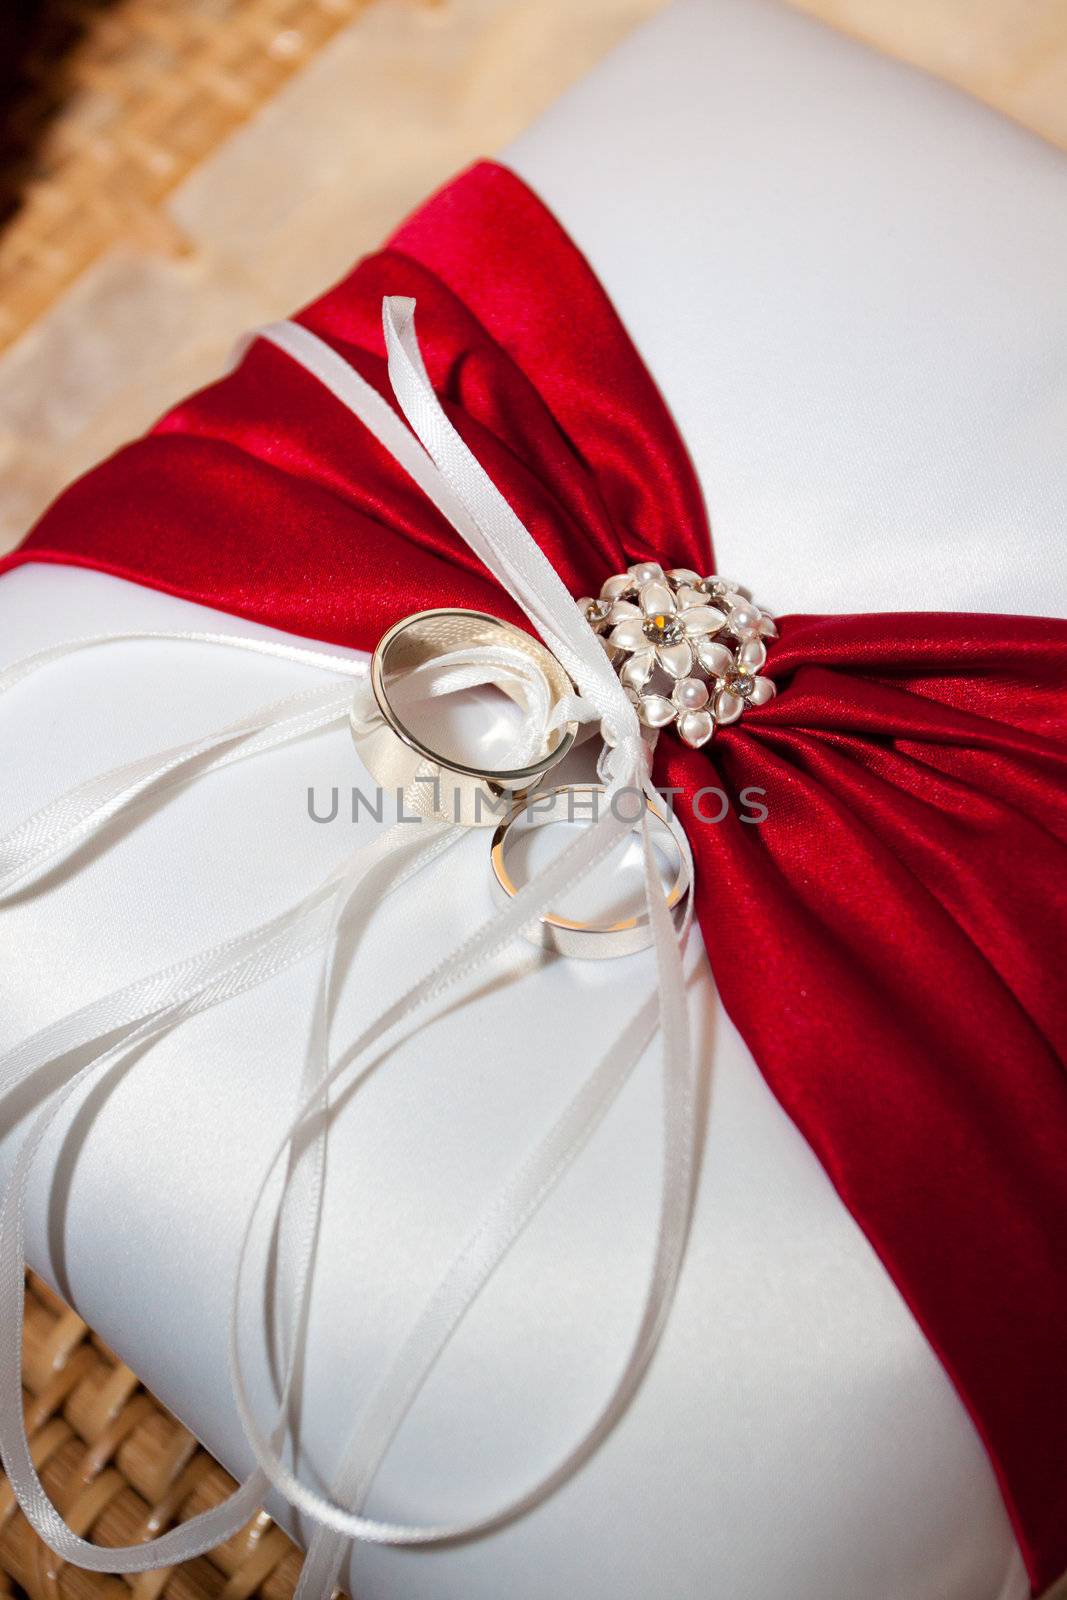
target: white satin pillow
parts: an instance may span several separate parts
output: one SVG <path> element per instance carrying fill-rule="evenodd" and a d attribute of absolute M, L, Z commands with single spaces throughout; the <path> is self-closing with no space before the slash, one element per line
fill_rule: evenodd
<path fill-rule="evenodd" d="M 760 0 L 687 0 L 634 38 L 507 154 L 587 251 L 663 389 L 693 452 L 713 513 L 719 562 L 775 611 L 923 607 L 1062 612 L 1067 594 L 1063 559 L 1065 371 L 1049 353 L 1066 327 L 1067 166 L 1062 157 L 950 91 Z M 767 1600 L 1015 1600 L 1027 1586 L 992 1472 L 965 1412 L 894 1288 L 717 1005 L 707 979 L 693 999 L 710 1069 L 708 1132 L 691 1252 L 666 1340 L 629 1415 L 588 1468 L 536 1514 L 483 1542 L 437 1553 L 356 1549 L 348 1583 L 361 1600 L 472 1600 L 564 1594 L 587 1600 Z M 312 976 L 306 968 L 179 1030 L 68 1116 L 42 1156 L 30 1214 L 30 1256 L 227 1465 L 248 1466 L 225 1378 L 227 1296 L 243 1215 L 295 1089 Z M 645 956 L 593 969 L 517 952 L 498 982 L 393 1058 L 337 1120 L 314 1316 L 306 1423 L 311 1456 L 327 1475 L 355 1408 L 466 1230 L 605 1041 L 608 1017 L 652 977 Z M 371 1511 L 426 1520 L 472 1512 L 526 1481 L 567 1438 L 621 1356 L 648 1268 L 658 1144 L 654 1047 L 605 1127 L 522 1240 L 445 1356 L 377 1481 Z M 2 912 L 5 1044 L 100 992 L 249 925 L 295 899 L 353 846 L 355 828 L 309 821 L 305 790 L 361 780 L 349 743 L 339 734 L 216 775 L 146 815 L 82 867 Z M 33 680 L 0 707 L 8 762 L 0 789 L 0 827 L 92 771 L 223 723 L 312 676 L 279 664 L 172 645 L 104 650 Z M 199 626 L 265 632 L 97 574 L 28 566 L 0 581 L 0 659 L 99 628 Z M 489 911 L 482 837 L 434 868 L 428 884 L 381 909 L 346 996 L 342 1035 Z"/>

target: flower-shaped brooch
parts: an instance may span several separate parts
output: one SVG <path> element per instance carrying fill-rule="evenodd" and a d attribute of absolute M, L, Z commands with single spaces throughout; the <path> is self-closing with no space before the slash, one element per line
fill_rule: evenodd
<path fill-rule="evenodd" d="M 747 707 L 766 704 L 776 692 L 772 681 L 759 675 L 767 656 L 764 640 L 778 635 L 774 622 L 730 581 L 715 575 L 704 577 L 689 569 L 664 570 L 658 563 L 642 562 L 606 580 L 597 599 L 581 598 L 579 608 L 602 641 L 643 724 L 656 730 L 674 723 L 682 740 L 697 749 L 711 739 L 715 726 L 735 722 Z"/>

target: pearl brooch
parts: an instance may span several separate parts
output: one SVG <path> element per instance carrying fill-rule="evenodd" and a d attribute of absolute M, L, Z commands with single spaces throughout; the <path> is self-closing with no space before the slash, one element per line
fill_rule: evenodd
<path fill-rule="evenodd" d="M 767 654 L 764 641 L 778 636 L 774 623 L 733 581 L 714 575 L 703 577 L 688 568 L 665 571 L 657 562 L 640 562 L 606 580 L 598 597 L 577 602 L 585 619 L 601 639 L 644 726 L 654 730 L 673 724 L 684 742 L 697 749 L 710 740 L 716 727 L 737 721 L 747 708 L 768 703 L 776 691 L 772 680 L 759 676 Z"/>

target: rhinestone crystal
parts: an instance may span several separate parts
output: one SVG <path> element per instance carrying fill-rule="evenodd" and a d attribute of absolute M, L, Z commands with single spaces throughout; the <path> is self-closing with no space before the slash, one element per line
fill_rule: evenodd
<path fill-rule="evenodd" d="M 752 696 L 755 686 L 755 675 L 741 665 L 728 670 L 723 676 L 723 686 L 726 690 L 742 699 L 747 700 Z"/>
<path fill-rule="evenodd" d="M 671 616 L 661 613 L 644 619 L 643 628 L 645 636 L 652 643 L 658 645 L 672 645 L 682 642 L 685 636 L 683 627 L 676 616 Z"/>
<path fill-rule="evenodd" d="M 717 602 L 729 600 L 730 605 L 737 599 L 736 586 L 728 580 L 713 575 L 697 582 L 694 586 L 706 597 Z"/>

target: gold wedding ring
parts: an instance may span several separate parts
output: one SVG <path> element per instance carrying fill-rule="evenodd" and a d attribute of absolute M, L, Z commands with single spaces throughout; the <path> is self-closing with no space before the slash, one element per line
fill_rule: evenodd
<path fill-rule="evenodd" d="M 566 956 L 581 959 L 608 959 L 632 954 L 649 947 L 654 941 L 647 910 L 635 916 L 606 922 L 582 921 L 547 912 L 525 932 L 532 943 Z M 521 819 L 529 827 L 575 821 L 575 801 L 583 803 L 582 820 L 589 820 L 585 807 L 599 803 L 607 792 L 602 784 L 565 786 L 517 800 L 508 816 L 499 824 L 491 845 L 493 888 L 500 904 L 514 897 L 519 890 L 507 863 Z M 635 790 L 628 793 L 643 805 L 668 836 L 677 855 L 677 872 L 672 886 L 664 891 L 668 910 L 675 911 L 684 900 L 690 885 L 687 861 L 677 837 L 682 830 L 671 812 Z"/>

